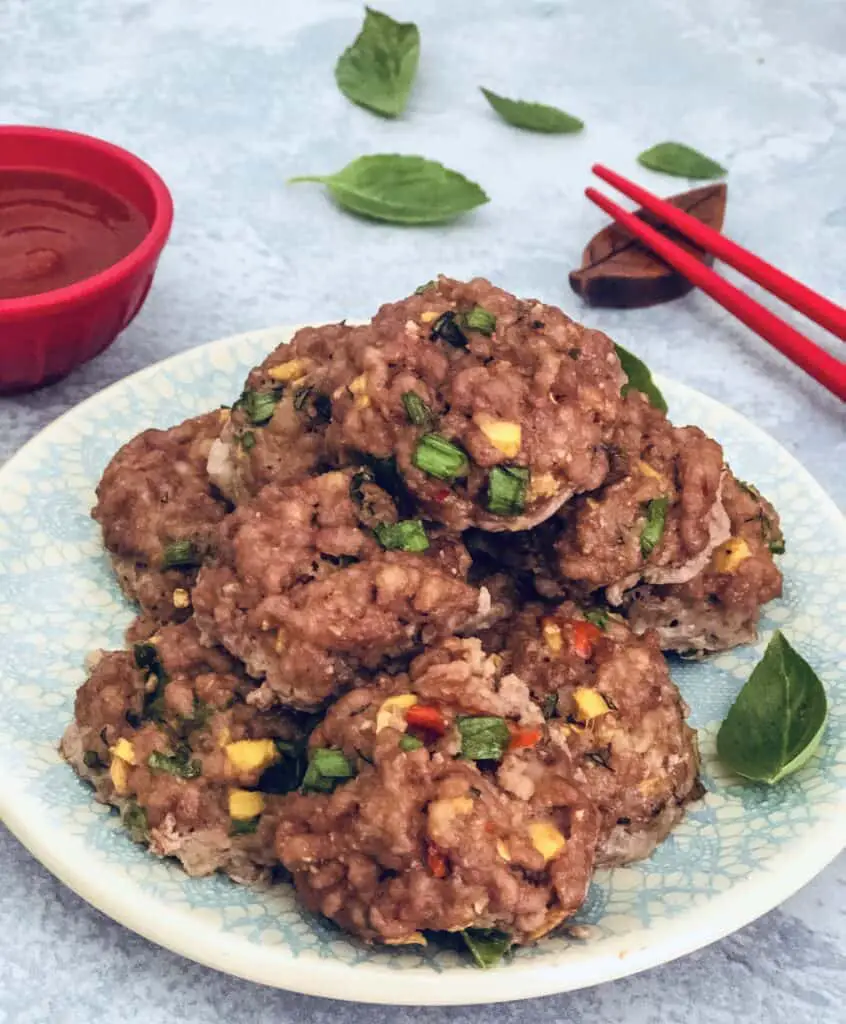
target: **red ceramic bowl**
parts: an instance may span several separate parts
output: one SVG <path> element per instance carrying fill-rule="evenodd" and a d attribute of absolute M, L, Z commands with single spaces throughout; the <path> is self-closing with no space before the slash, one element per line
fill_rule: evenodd
<path fill-rule="evenodd" d="M 163 181 L 147 164 L 122 148 L 83 134 L 37 127 L 0 126 L 0 168 L 41 170 L 85 180 L 137 207 L 148 224 L 148 231 L 140 244 L 121 260 L 101 272 L 72 285 L 28 297 L 0 300 L 0 392 L 28 390 L 56 381 L 104 350 L 138 313 L 151 286 L 158 259 L 168 237 L 173 219 L 173 201 Z"/>

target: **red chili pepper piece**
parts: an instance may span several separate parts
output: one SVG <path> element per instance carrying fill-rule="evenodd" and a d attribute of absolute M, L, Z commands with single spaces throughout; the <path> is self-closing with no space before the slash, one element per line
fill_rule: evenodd
<path fill-rule="evenodd" d="M 444 502 L 449 496 L 451 492 L 449 488 L 444 487 L 437 490 L 433 495 L 434 500 L 440 503 Z"/>
<path fill-rule="evenodd" d="M 509 751 L 533 747 L 538 743 L 542 735 L 542 730 L 537 727 L 524 727 L 512 726 L 510 729 L 511 736 L 508 748 Z"/>
<path fill-rule="evenodd" d="M 447 728 L 447 724 L 442 714 L 438 708 L 433 706 L 417 704 L 409 708 L 406 714 L 406 724 L 412 728 L 423 729 L 438 735 L 445 735 Z"/>
<path fill-rule="evenodd" d="M 571 649 L 583 660 L 589 660 L 593 653 L 594 644 L 602 635 L 600 628 L 594 624 L 583 620 L 573 620 L 570 624 L 569 637 Z"/>
<path fill-rule="evenodd" d="M 433 876 L 439 879 L 445 878 L 447 874 L 447 861 L 443 853 L 437 847 L 430 843 L 427 843 L 426 856 L 427 864 L 430 871 Z"/>

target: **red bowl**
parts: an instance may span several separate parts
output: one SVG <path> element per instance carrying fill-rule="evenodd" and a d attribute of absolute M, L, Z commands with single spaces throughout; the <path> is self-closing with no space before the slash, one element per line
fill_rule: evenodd
<path fill-rule="evenodd" d="M 120 147 L 89 136 L 66 131 L 35 127 L 0 126 L 0 169 L 43 170 L 85 180 L 135 206 L 147 222 L 149 230 L 138 246 L 122 259 L 102 272 L 71 285 L 28 297 L 0 300 L 0 392 L 29 390 L 56 381 L 104 350 L 138 313 L 151 286 L 157 263 L 170 231 L 173 217 L 173 201 L 163 181 L 146 163 Z"/>

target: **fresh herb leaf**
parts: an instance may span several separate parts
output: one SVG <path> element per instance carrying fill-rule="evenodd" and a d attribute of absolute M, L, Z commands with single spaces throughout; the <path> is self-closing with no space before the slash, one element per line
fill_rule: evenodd
<path fill-rule="evenodd" d="M 202 565 L 202 556 L 191 540 L 179 540 L 167 544 L 164 549 L 161 565 L 162 570 L 194 568 Z"/>
<path fill-rule="evenodd" d="M 497 965 L 512 944 L 512 938 L 506 933 L 491 929 L 464 929 L 461 934 L 477 965 L 484 970 Z"/>
<path fill-rule="evenodd" d="M 413 735 L 405 733 L 401 737 L 398 744 L 400 749 L 405 752 L 410 752 L 420 748 L 424 745 L 422 741 Z"/>
<path fill-rule="evenodd" d="M 546 695 L 543 701 L 542 708 L 543 716 L 545 720 L 549 720 L 554 717 L 557 711 L 559 700 L 559 696 L 557 692 L 553 692 Z"/>
<path fill-rule="evenodd" d="M 609 615 L 606 609 L 598 608 L 595 608 L 584 611 L 584 616 L 585 620 L 595 625 L 600 629 L 604 631 L 609 620 Z"/>
<path fill-rule="evenodd" d="M 674 142 L 665 142 L 656 145 L 641 153 L 637 158 L 639 163 L 652 170 L 670 175 L 695 179 L 715 179 L 721 177 L 727 173 L 726 169 L 716 162 L 694 149 L 683 144 Z"/>
<path fill-rule="evenodd" d="M 415 467 L 435 478 L 447 481 L 466 476 L 469 470 L 469 461 L 466 455 L 460 448 L 440 435 L 431 433 L 422 436 L 419 440 L 412 456 L 412 462 Z"/>
<path fill-rule="evenodd" d="M 486 507 L 493 515 L 512 516 L 520 514 L 524 511 L 530 472 L 528 468 L 516 466 L 496 466 L 491 470 L 488 480 Z"/>
<path fill-rule="evenodd" d="M 469 716 L 461 715 L 456 719 L 461 739 L 461 753 L 465 758 L 473 760 L 501 760 L 510 743 L 510 734 L 506 720 L 496 716 Z"/>
<path fill-rule="evenodd" d="M 421 552 L 428 549 L 429 543 L 424 526 L 420 519 L 402 521 L 395 523 L 379 523 L 374 528 L 374 533 L 381 546 L 387 550 L 400 550 L 408 552 Z"/>
<path fill-rule="evenodd" d="M 431 329 L 430 336 L 431 340 L 442 340 L 456 348 L 466 348 L 469 342 L 460 325 L 460 319 L 455 311 L 446 311 L 435 320 Z"/>
<path fill-rule="evenodd" d="M 148 757 L 147 764 L 151 770 L 158 773 L 167 774 L 186 779 L 193 779 L 199 777 L 203 771 L 200 761 L 190 759 L 190 750 L 184 749 L 172 755 L 164 754 L 154 750 Z"/>
<path fill-rule="evenodd" d="M 139 843 L 147 840 L 149 833 L 149 825 L 146 811 L 134 801 L 128 801 L 121 813 L 121 821 L 133 841 Z"/>
<path fill-rule="evenodd" d="M 418 426 L 430 426 L 434 421 L 434 416 L 432 411 L 419 395 L 414 392 L 409 391 L 402 394 L 402 400 L 409 422 Z"/>
<path fill-rule="evenodd" d="M 243 449 L 249 452 L 256 445 L 256 437 L 254 431 L 247 431 L 240 435 L 240 443 Z"/>
<path fill-rule="evenodd" d="M 717 738 L 717 752 L 724 765 L 735 773 L 751 780 L 774 784 L 804 766 L 817 750 L 827 721 L 828 705 L 824 687 L 812 668 L 794 649 L 780 631 L 776 631 L 768 645 L 763 657 L 753 670 L 721 726 Z"/>
<path fill-rule="evenodd" d="M 496 327 L 496 316 L 480 306 L 476 306 L 468 312 L 462 315 L 462 322 L 467 329 L 481 333 L 488 336 L 492 335 Z"/>
<path fill-rule="evenodd" d="M 300 176 L 289 179 L 289 183 L 309 181 L 326 184 L 336 201 L 347 210 L 372 219 L 401 224 L 427 224 L 444 222 L 487 202 L 489 198 L 482 189 L 459 173 L 448 169 L 439 163 L 416 156 L 391 154 L 381 154 L 360 157 L 335 174 L 322 176 Z"/>
<path fill-rule="evenodd" d="M 415 288 L 414 293 L 416 295 L 422 295 L 431 288 L 435 287 L 437 281 L 433 279 Z"/>
<path fill-rule="evenodd" d="M 309 751 L 309 763 L 302 782 L 302 791 L 330 793 L 340 782 L 352 778 L 355 774 L 354 768 L 340 750 L 325 748 L 316 748 Z"/>
<path fill-rule="evenodd" d="M 615 344 L 615 350 L 628 381 L 622 386 L 621 393 L 624 397 L 632 389 L 644 394 L 654 408 L 666 413 L 668 409 L 666 401 L 652 378 L 649 368 L 636 356 L 619 345 Z"/>
<path fill-rule="evenodd" d="M 385 117 L 396 117 L 404 111 L 417 70 L 420 47 L 419 30 L 415 24 L 399 22 L 385 14 L 367 7 L 363 27 L 354 42 L 340 57 L 335 68 L 335 76 L 338 86 L 345 96 L 353 102 Z"/>
<path fill-rule="evenodd" d="M 481 86 L 481 91 L 491 106 L 507 123 L 522 129 L 537 132 L 551 134 L 573 133 L 581 131 L 584 127 L 584 122 L 551 105 L 507 99 Z"/>
<path fill-rule="evenodd" d="M 646 521 L 642 530 L 640 540 L 640 546 L 643 556 L 647 557 L 654 549 L 660 541 L 663 535 L 669 499 L 664 497 L 648 501 L 646 509 Z"/>
<path fill-rule="evenodd" d="M 233 404 L 233 409 L 242 409 L 250 422 L 256 426 L 262 426 L 269 422 L 282 395 L 283 389 L 280 388 L 268 391 L 258 391 L 251 389 L 245 389 L 237 401 Z"/>
<path fill-rule="evenodd" d="M 260 820 L 260 815 L 246 819 L 232 819 L 229 832 L 229 836 L 237 836 L 256 833 Z"/>

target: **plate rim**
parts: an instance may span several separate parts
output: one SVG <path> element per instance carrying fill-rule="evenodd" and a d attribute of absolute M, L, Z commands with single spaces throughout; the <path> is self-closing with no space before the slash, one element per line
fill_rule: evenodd
<path fill-rule="evenodd" d="M 469 1005 L 513 1001 L 577 990 L 632 975 L 688 955 L 744 927 L 794 894 L 834 860 L 846 844 L 846 792 L 841 791 L 836 811 L 828 815 L 798 842 L 790 845 L 790 871 L 763 866 L 745 883 L 710 899 L 701 909 L 697 926 L 680 928 L 680 918 L 667 918 L 638 948 L 626 949 L 626 935 L 615 937 L 608 953 L 575 961 L 578 970 L 562 970 L 567 951 L 554 964 L 530 961 L 487 972 L 448 967 L 436 975 L 369 962 L 351 966 L 338 961 L 290 955 L 283 947 L 251 944 L 235 934 L 197 927 L 195 912 L 156 899 L 156 913 L 149 913 L 150 896 L 143 897 L 137 885 L 115 877 L 97 861 L 84 856 L 79 839 L 26 813 L 28 805 L 38 806 L 21 786 L 8 785 L 0 793 L 0 819 L 39 862 L 80 897 L 113 920 L 168 950 L 200 964 L 250 981 L 303 994 L 370 1004 L 422 1006 Z M 71 420 L 85 418 L 88 409 L 115 394 L 204 351 L 234 349 L 247 344 L 282 343 L 303 325 L 271 327 L 234 334 L 185 349 L 112 383 L 56 417 L 0 466 L 0 481 Z M 838 506 L 819 483 L 786 448 L 741 413 L 707 394 L 657 373 L 654 379 L 683 399 L 686 393 L 740 420 L 746 433 L 777 445 L 799 476 L 813 485 L 837 522 L 843 520 Z"/>

